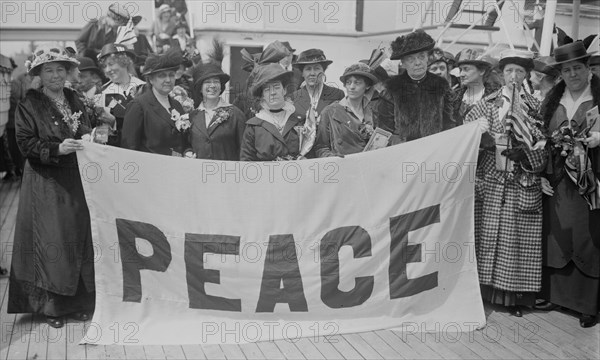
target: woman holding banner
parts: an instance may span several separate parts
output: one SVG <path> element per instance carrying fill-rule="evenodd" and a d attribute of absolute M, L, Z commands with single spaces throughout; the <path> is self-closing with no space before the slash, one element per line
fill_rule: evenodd
<path fill-rule="evenodd" d="M 362 63 L 358 63 L 347 67 L 340 78 L 347 91 L 347 97 L 326 107 L 321 114 L 321 120 L 318 126 L 315 150 L 317 157 L 323 157 L 345 155 L 362 152 L 374 130 L 374 113 L 377 108 L 377 101 L 371 101 L 375 93 L 374 84 L 378 82 L 378 78 L 374 75 L 368 65 Z"/>
<path fill-rule="evenodd" d="M 279 64 L 273 63 L 269 64 L 256 66 L 251 75 L 254 79 L 251 89 L 251 93 L 260 103 L 261 110 L 254 117 L 247 121 L 241 147 L 240 161 L 267 161 L 296 159 L 300 154 L 300 140 L 298 128 L 303 126 L 306 119 L 303 115 L 296 113 L 295 107 L 285 99 L 286 89 L 289 84 L 293 75 L 292 71 L 287 71 Z"/>
<path fill-rule="evenodd" d="M 75 151 L 84 149 L 80 139 L 90 132 L 89 122 L 84 105 L 75 92 L 64 87 L 68 70 L 78 65 L 77 61 L 66 54 L 64 50 L 57 47 L 45 47 L 36 49 L 32 62 L 26 65 L 30 75 L 40 77 L 42 88 L 30 89 L 16 110 L 16 134 L 18 146 L 27 160 L 23 174 L 14 240 L 14 247 L 9 288 L 8 313 L 34 313 L 46 315 L 47 324 L 58 329 L 64 325 L 64 316 L 68 315 L 78 320 L 88 320 L 94 308 L 94 269 L 90 219 L 82 185 Z"/>
<path fill-rule="evenodd" d="M 543 118 L 552 135 L 551 162 L 542 184 L 546 196 L 544 200 L 544 261 L 541 297 L 548 301 L 535 307 L 541 310 L 551 310 L 560 306 L 579 312 L 581 327 L 590 327 L 596 325 L 600 299 L 600 182 L 600 131 L 599 118 L 586 123 L 586 113 L 600 105 L 600 78 L 590 75 L 588 61 L 590 57 L 581 41 L 555 48 L 554 57 L 563 79 L 549 93 L 542 108 Z M 570 133 L 570 138 L 563 137 Z"/>
<path fill-rule="evenodd" d="M 465 118 L 465 122 L 479 121 L 483 132 L 492 139 L 493 146 L 484 148 L 479 155 L 476 180 L 475 217 L 475 243 L 479 277 L 483 299 L 492 303 L 506 306 L 511 314 L 518 317 L 522 316 L 522 306 L 534 306 L 535 296 L 541 285 L 541 267 L 542 197 L 539 173 L 545 168 L 547 154 L 544 148 L 545 143 L 540 122 L 536 120 L 539 104 L 535 98 L 521 88 L 521 84 L 533 66 L 533 53 L 510 50 L 503 53 L 499 65 L 506 84 L 499 90 L 485 97 L 477 103 Z"/>
<path fill-rule="evenodd" d="M 213 64 L 198 64 L 193 71 L 194 82 L 193 89 L 193 97 L 198 105 L 197 109 L 191 112 L 190 117 L 191 124 L 190 141 L 193 153 L 192 157 L 205 159 L 239 161 L 241 142 L 245 127 L 245 117 L 241 110 L 222 99 L 221 95 L 224 91 L 230 76 L 224 73 L 219 65 Z"/>

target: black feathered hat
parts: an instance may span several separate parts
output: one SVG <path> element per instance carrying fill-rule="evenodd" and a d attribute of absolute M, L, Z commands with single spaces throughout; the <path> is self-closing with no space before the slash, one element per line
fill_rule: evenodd
<path fill-rule="evenodd" d="M 398 37 L 391 44 L 392 51 L 391 60 L 397 60 L 408 55 L 431 50 L 435 47 L 435 42 L 432 37 L 422 30 L 417 30 L 406 35 Z"/>
<path fill-rule="evenodd" d="M 183 61 L 182 53 L 179 49 L 173 48 L 165 53 L 160 55 L 152 53 L 147 58 L 144 65 L 144 70 L 143 75 L 146 76 L 159 72 L 167 70 L 178 70 Z"/>

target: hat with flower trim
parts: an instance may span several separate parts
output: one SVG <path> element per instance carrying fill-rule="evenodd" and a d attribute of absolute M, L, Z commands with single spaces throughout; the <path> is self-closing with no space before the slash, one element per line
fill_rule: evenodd
<path fill-rule="evenodd" d="M 32 61 L 28 60 L 24 63 L 29 75 L 35 76 L 39 75 L 39 73 L 43 64 L 54 62 L 62 62 L 68 70 L 73 67 L 79 65 L 79 62 L 68 54 L 63 48 L 56 46 L 43 46 L 37 48 L 34 53 Z"/>

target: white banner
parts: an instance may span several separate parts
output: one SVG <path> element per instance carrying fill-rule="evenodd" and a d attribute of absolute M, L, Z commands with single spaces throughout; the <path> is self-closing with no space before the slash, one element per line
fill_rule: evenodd
<path fill-rule="evenodd" d="M 338 158 L 313 159 L 294 162 L 220 162 L 168 157 L 88 143 L 77 155 L 92 222 L 96 267 L 96 311 L 83 342 L 101 344 L 170 344 L 235 343 L 347 333 L 393 328 L 415 331 L 471 331 L 486 324 L 476 270 L 473 223 L 475 169 L 480 133 L 477 124 L 470 124 L 433 136 L 384 149 Z"/>

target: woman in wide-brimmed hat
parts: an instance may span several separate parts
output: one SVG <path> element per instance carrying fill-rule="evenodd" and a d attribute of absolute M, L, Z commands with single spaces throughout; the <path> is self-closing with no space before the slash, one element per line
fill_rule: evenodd
<path fill-rule="evenodd" d="M 284 69 L 280 64 L 256 65 L 251 75 L 253 82 L 250 88 L 251 93 L 260 104 L 261 109 L 255 116 L 247 121 L 241 147 L 240 160 L 245 161 L 267 161 L 296 159 L 300 153 L 300 140 L 296 127 L 303 126 L 305 119 L 304 115 L 296 112 L 294 105 L 285 99 L 286 87 L 290 84 L 292 72 Z"/>
<path fill-rule="evenodd" d="M 508 50 L 501 54 L 499 65 L 506 85 L 479 101 L 467 115 L 464 122 L 479 121 L 483 135 L 491 139 L 491 146 L 483 148 L 479 156 L 476 175 L 475 210 L 475 242 L 479 279 L 483 299 L 495 304 L 504 305 L 513 316 L 521 317 L 523 306 L 533 306 L 541 284 L 542 225 L 540 175 L 546 165 L 547 153 L 544 148 L 545 133 L 537 120 L 540 104 L 533 96 L 523 89 L 523 82 L 533 67 L 533 53 L 524 51 Z"/>
<path fill-rule="evenodd" d="M 368 65 L 361 63 L 356 63 L 346 68 L 340 79 L 347 91 L 347 96 L 343 99 L 328 106 L 321 112 L 321 121 L 319 122 L 315 147 L 316 156 L 323 157 L 345 155 L 361 152 L 369 140 L 374 128 L 374 111 L 377 105 L 371 101 L 375 92 L 374 85 L 378 80 Z"/>
<path fill-rule="evenodd" d="M 498 90 L 501 85 L 493 81 L 490 81 L 493 67 L 497 65 L 498 61 L 484 54 L 482 49 L 465 48 L 456 55 L 456 63 L 460 71 L 460 87 L 455 90 L 454 116 L 457 121 L 461 122 L 475 104 L 483 98 Z"/>
<path fill-rule="evenodd" d="M 29 74 L 41 78 L 41 88 L 29 90 L 16 109 L 16 137 L 19 148 L 27 159 L 22 180 L 15 232 L 8 302 L 8 313 L 38 313 L 46 316 L 47 323 L 53 327 L 63 327 L 65 314 L 79 320 L 88 320 L 94 308 L 94 274 L 90 219 L 81 181 L 75 151 L 83 149 L 82 139 L 91 131 L 84 105 L 74 91 L 64 87 L 68 71 L 79 63 L 74 59 L 68 56 L 62 48 L 56 46 L 37 48 L 32 61 L 26 65 Z M 59 251 L 58 255 L 54 252 L 48 252 L 48 248 Z"/>
<path fill-rule="evenodd" d="M 190 141 L 193 153 L 192 157 L 204 159 L 239 161 L 240 155 L 240 150 L 246 119 L 241 110 L 225 101 L 221 96 L 225 89 L 230 76 L 222 71 L 221 67 L 216 64 L 198 64 L 193 70 L 193 97 L 198 107 L 190 113 L 191 126 Z"/>
<path fill-rule="evenodd" d="M 541 297 L 549 302 L 537 307 L 547 311 L 559 306 L 580 312 L 580 326 L 589 327 L 596 324 L 600 300 L 600 206 L 600 135 L 598 124 L 590 131 L 585 131 L 589 126 L 586 120 L 586 112 L 600 105 L 600 78 L 595 75 L 590 76 L 589 61 L 590 56 L 581 41 L 577 41 L 554 49 L 555 67 L 560 71 L 562 79 L 548 94 L 542 107 L 543 119 L 550 133 L 558 132 L 576 134 L 561 142 L 559 137 L 552 136 L 551 164 L 542 183 L 543 192 L 548 196 L 544 198 L 544 229 L 545 239 L 543 277 Z M 573 138 L 575 146 L 561 146 Z"/>
<path fill-rule="evenodd" d="M 183 106 L 169 95 L 175 85 L 175 74 L 183 60 L 181 52 L 176 48 L 164 54 L 151 54 L 145 62 L 144 73 L 148 83 L 148 88 L 134 99 L 128 107 L 124 120 L 121 144 L 123 148 L 165 155 L 182 154 L 187 145 L 187 140 L 186 132 L 189 127 L 189 121 L 185 121 L 180 117 L 184 115 Z"/>
<path fill-rule="evenodd" d="M 248 119 L 253 117 L 259 109 L 259 105 L 250 90 L 253 82 L 253 77 L 256 73 L 252 70 L 257 66 L 273 63 L 280 64 L 285 69 L 283 62 L 291 53 L 284 44 L 278 41 L 274 41 L 265 47 L 264 51 L 260 53 L 250 54 L 245 48 L 240 51 L 242 59 L 242 64 L 241 68 L 246 72 L 250 73 L 245 84 L 245 88 L 238 90 L 238 94 L 234 93 L 236 90 L 234 85 L 230 96 L 235 95 L 233 104 L 243 111 L 244 115 Z M 293 93 L 289 85 L 285 96 Z"/>
<path fill-rule="evenodd" d="M 431 135 L 456 126 L 453 116 L 452 95 L 448 82 L 444 79 L 428 73 L 427 68 L 429 51 L 435 47 L 435 41 L 425 32 L 419 30 L 397 38 L 392 44 L 392 51 L 391 60 L 401 60 L 405 71 L 387 81 L 386 85 L 387 91 L 382 96 L 383 100 L 379 102 L 378 117 L 379 126 L 393 133 L 390 142 L 394 144 L 412 140 Z"/>
<path fill-rule="evenodd" d="M 310 49 L 300 53 L 296 61 L 293 65 L 301 71 L 304 80 L 299 89 L 294 92 L 292 98 L 297 111 L 306 115 L 309 109 L 313 109 L 317 118 L 323 109 L 330 104 L 344 98 L 344 92 L 337 88 L 331 87 L 325 84 L 325 72 L 327 68 L 333 61 L 326 58 L 322 50 L 318 49 Z"/>
<path fill-rule="evenodd" d="M 135 71 L 134 64 L 136 56 L 133 52 L 122 44 L 106 44 L 98 56 L 98 62 L 105 75 L 110 81 L 102 87 L 102 96 L 98 105 L 105 109 L 98 117 L 100 121 L 108 124 L 112 124 L 112 132 L 109 139 L 109 144 L 115 146 L 120 146 L 121 138 L 121 134 L 125 113 L 127 106 L 142 89 L 145 82 L 135 76 Z"/>

